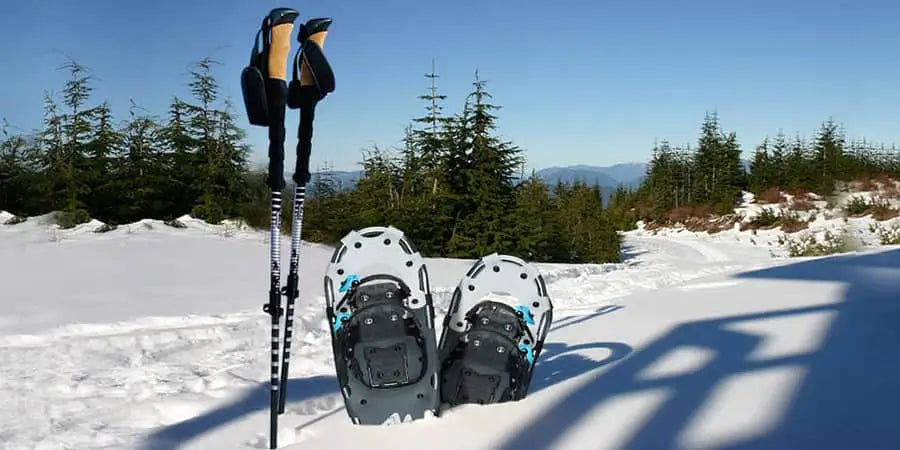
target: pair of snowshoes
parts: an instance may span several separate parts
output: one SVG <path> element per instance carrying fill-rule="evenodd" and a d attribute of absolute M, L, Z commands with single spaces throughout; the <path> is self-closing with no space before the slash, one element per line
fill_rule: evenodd
<path fill-rule="evenodd" d="M 402 231 L 392 227 L 372 227 L 348 233 L 335 251 L 327 268 L 324 283 L 337 377 L 349 416 L 354 424 L 380 425 L 421 419 L 427 415 L 438 416 L 442 407 L 471 403 L 488 404 L 520 400 L 526 396 L 535 362 L 538 358 L 551 323 L 553 307 L 541 275 L 535 267 L 518 258 L 494 253 L 479 259 L 465 274 L 453 294 L 438 342 L 428 270 L 420 253 Z"/>

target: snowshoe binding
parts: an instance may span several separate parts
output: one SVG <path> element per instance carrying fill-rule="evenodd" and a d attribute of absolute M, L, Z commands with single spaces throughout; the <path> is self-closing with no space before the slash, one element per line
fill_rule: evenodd
<path fill-rule="evenodd" d="M 539 356 L 552 320 L 553 305 L 548 295 L 543 278 L 535 267 L 518 258 L 494 253 L 479 260 L 470 268 L 455 290 L 444 323 L 439 349 L 441 364 L 441 401 L 451 406 L 465 403 L 488 404 L 519 400 L 526 396 L 535 362 Z"/>
<path fill-rule="evenodd" d="M 378 425 L 422 419 L 428 414 L 437 416 L 440 403 L 438 384 L 439 364 L 434 323 L 434 313 L 427 269 L 420 254 L 403 232 L 393 227 L 371 227 L 348 233 L 335 251 L 326 270 L 324 285 L 337 377 L 349 416 L 355 424 Z"/>

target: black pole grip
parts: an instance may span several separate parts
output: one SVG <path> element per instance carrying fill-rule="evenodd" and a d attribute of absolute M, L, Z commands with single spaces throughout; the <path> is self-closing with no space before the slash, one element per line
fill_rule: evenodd
<path fill-rule="evenodd" d="M 314 100 L 309 102 L 306 106 L 300 108 L 300 118 L 297 149 L 297 156 L 295 170 L 293 177 L 294 182 L 301 186 L 305 186 L 310 180 L 311 176 L 309 168 L 309 162 L 311 154 L 312 144 L 313 129 L 316 101 Z M 312 86 L 304 86 L 303 90 L 307 92 L 309 96 L 313 96 L 317 97 L 317 90 Z"/>

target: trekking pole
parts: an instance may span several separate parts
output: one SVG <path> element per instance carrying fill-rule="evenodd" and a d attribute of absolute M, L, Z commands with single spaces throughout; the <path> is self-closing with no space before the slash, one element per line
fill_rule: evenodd
<path fill-rule="evenodd" d="M 280 381 L 279 372 L 279 330 L 281 313 L 280 262 L 280 231 L 282 192 L 285 186 L 283 171 L 285 128 L 284 123 L 287 96 L 286 68 L 290 47 L 290 39 L 294 21 L 299 14 L 296 10 L 288 8 L 275 8 L 264 18 L 253 47 L 249 66 L 242 71 L 241 84 L 244 101 L 250 124 L 268 127 L 269 143 L 269 164 L 267 182 L 271 192 L 270 249 L 270 281 L 269 300 L 262 309 L 271 316 L 271 367 L 270 390 L 270 449 L 277 449 L 277 423 Z M 261 40 L 261 52 L 259 46 Z"/>
<path fill-rule="evenodd" d="M 335 85 L 334 74 L 322 50 L 328 28 L 332 22 L 331 18 L 315 18 L 300 26 L 297 38 L 301 45 L 296 54 L 292 65 L 293 77 L 289 88 L 288 105 L 291 109 L 300 109 L 300 119 L 298 129 L 297 158 L 293 178 L 294 186 L 290 265 L 287 285 L 285 291 L 287 298 L 279 403 L 279 414 L 284 413 L 293 329 L 293 321 L 295 301 L 299 295 L 298 287 L 299 279 L 299 254 L 306 185 L 310 179 L 309 166 L 315 109 L 317 102 L 334 90 Z"/>

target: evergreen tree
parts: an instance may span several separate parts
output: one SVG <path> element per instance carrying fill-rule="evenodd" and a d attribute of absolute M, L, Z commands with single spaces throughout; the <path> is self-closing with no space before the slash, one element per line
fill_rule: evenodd
<path fill-rule="evenodd" d="M 575 181 L 571 187 L 567 186 L 557 190 L 557 222 L 560 227 L 570 253 L 565 261 L 575 263 L 595 263 L 620 262 L 620 256 L 621 238 L 616 231 L 613 225 L 603 213 L 601 195 L 598 189 L 590 187 L 579 181 Z"/>
<path fill-rule="evenodd" d="M 767 137 L 757 148 L 750 166 L 751 173 L 748 187 L 751 192 L 758 194 L 773 186 L 777 185 L 775 178 L 775 168 L 769 154 L 769 146 Z"/>
<path fill-rule="evenodd" d="M 816 138 L 813 150 L 815 159 L 813 165 L 817 182 L 815 187 L 817 191 L 823 194 L 829 194 L 834 190 L 835 182 L 842 179 L 845 171 L 843 158 L 844 138 L 836 123 L 830 119 L 822 125 Z"/>
<path fill-rule="evenodd" d="M 786 158 L 786 163 L 787 175 L 786 186 L 792 189 L 812 189 L 812 174 L 810 168 L 808 154 L 805 142 L 801 139 L 799 135 L 796 135 L 790 144 L 790 148 Z"/>
<path fill-rule="evenodd" d="M 450 239 L 448 248 L 452 255 L 471 257 L 496 252 L 508 252 L 515 244 L 510 234 L 507 214 L 512 204 L 512 179 L 522 161 L 520 149 L 509 142 L 494 136 L 496 116 L 491 113 L 501 107 L 489 103 L 491 96 L 486 89 L 486 82 L 480 78 L 476 71 L 473 91 L 467 96 L 466 103 L 471 105 L 472 111 L 468 119 L 468 128 L 471 132 L 467 143 L 470 149 L 464 170 L 466 185 L 465 189 L 467 204 L 463 210 L 470 213 L 464 215 Z"/>
<path fill-rule="evenodd" d="M 204 58 L 194 63 L 195 69 L 190 71 L 191 80 L 189 85 L 197 104 L 181 103 L 178 108 L 186 111 L 186 134 L 191 137 L 194 145 L 192 151 L 197 163 L 193 184 L 199 195 L 191 211 L 192 215 L 216 223 L 227 217 L 236 215 L 240 205 L 246 199 L 248 194 L 241 182 L 243 175 L 246 171 L 248 148 L 242 142 L 245 132 L 237 126 L 229 104 L 225 103 L 224 108 L 216 109 L 215 104 L 220 95 L 218 82 L 211 73 L 211 66 L 216 62 L 209 58 Z"/>
<path fill-rule="evenodd" d="M 546 184 L 533 172 L 531 176 L 523 181 L 516 189 L 515 205 L 511 213 L 513 221 L 512 232 L 515 237 L 515 244 L 513 253 L 527 260 L 555 261 L 563 261 L 570 257 L 571 252 L 567 247 L 569 243 L 565 240 L 559 226 L 560 222 L 554 214 L 555 206 L 551 198 Z"/>
<path fill-rule="evenodd" d="M 19 215 L 25 215 L 34 211 L 31 206 L 34 200 L 37 168 L 34 164 L 35 158 L 34 149 L 23 136 L 10 134 L 10 126 L 4 117 L 0 122 L 0 133 L 3 137 L 0 141 L 0 211 L 6 211 Z"/>
<path fill-rule="evenodd" d="M 116 216 L 115 207 L 120 201 L 116 196 L 120 193 L 115 190 L 111 189 L 113 180 L 113 155 L 119 147 L 123 139 L 113 123 L 111 109 L 106 101 L 93 110 L 96 121 L 96 125 L 90 138 L 83 146 L 86 154 L 85 181 L 89 188 L 85 198 L 86 208 L 91 214 L 91 216 L 107 222 L 113 221 Z"/>
<path fill-rule="evenodd" d="M 114 181 L 111 187 L 117 199 L 115 208 L 117 220 L 125 222 L 132 222 L 146 217 L 164 219 L 170 219 L 176 209 L 177 200 L 168 196 L 169 187 L 173 182 L 173 178 L 169 171 L 164 147 L 163 126 L 156 118 L 148 114 L 137 114 L 140 109 L 132 99 L 129 111 L 129 119 L 122 125 L 120 149 L 115 156 L 116 166 Z"/>
<path fill-rule="evenodd" d="M 437 193 L 441 179 L 441 164 L 446 156 L 446 127 L 449 122 L 449 118 L 444 117 L 442 113 L 443 108 L 439 103 L 446 99 L 446 95 L 439 94 L 437 88 L 436 81 L 439 77 L 435 70 L 433 61 L 431 73 L 424 75 L 431 81 L 428 93 L 418 97 L 426 102 L 426 115 L 412 119 L 415 123 L 422 124 L 422 128 L 411 130 L 411 144 L 417 151 L 416 168 L 422 170 L 427 189 L 431 191 L 432 195 Z"/>
<path fill-rule="evenodd" d="M 743 171 L 740 159 L 740 149 L 736 140 L 736 134 L 732 132 L 727 134 L 721 132 L 717 114 L 707 114 L 703 123 L 697 151 L 694 159 L 696 178 L 696 182 L 694 186 L 694 201 L 711 205 L 716 212 L 722 213 L 730 211 L 739 196 L 743 184 Z"/>

